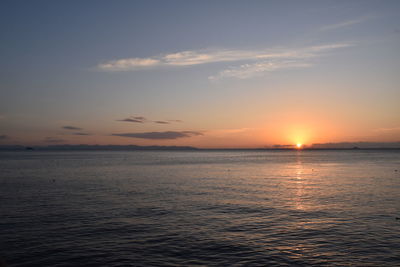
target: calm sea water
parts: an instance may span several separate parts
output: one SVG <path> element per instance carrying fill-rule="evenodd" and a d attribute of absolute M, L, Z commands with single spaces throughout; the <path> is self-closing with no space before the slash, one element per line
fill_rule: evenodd
<path fill-rule="evenodd" d="M 400 151 L 275 151 L 149 152 L 0 152 L 0 255 L 9 266 L 188 266 L 192 265 L 227 266 L 307 266 L 311 265 L 348 266 L 400 266 L 400 220 L 395 219 L 400 216 Z"/>

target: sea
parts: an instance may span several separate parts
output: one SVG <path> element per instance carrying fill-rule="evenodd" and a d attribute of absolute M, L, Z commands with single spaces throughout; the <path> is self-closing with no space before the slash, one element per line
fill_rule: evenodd
<path fill-rule="evenodd" d="M 400 266 L 400 150 L 338 150 L 314 151 L 200 150 L 196 151 L 40 151 L 0 152 L 0 266 Z"/>

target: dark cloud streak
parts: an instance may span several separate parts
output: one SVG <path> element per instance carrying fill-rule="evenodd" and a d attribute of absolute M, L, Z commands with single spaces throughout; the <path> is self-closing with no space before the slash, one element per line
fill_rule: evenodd
<path fill-rule="evenodd" d="M 81 130 L 83 129 L 78 127 L 72 126 L 64 126 L 61 128 L 68 130 Z"/>
<path fill-rule="evenodd" d="M 145 117 L 141 116 L 133 116 L 123 119 L 118 120 L 116 121 L 129 122 L 138 123 L 142 123 L 146 122 L 147 119 Z"/>
<path fill-rule="evenodd" d="M 137 138 L 155 140 L 171 140 L 181 138 L 203 135 L 203 133 L 198 131 L 167 131 L 165 132 L 153 132 L 133 133 L 129 133 L 111 134 L 114 136 L 126 137 L 133 138 Z"/>
<path fill-rule="evenodd" d="M 149 120 L 142 116 L 130 116 L 130 117 L 122 119 L 116 120 L 117 121 L 125 122 L 140 123 L 144 123 L 151 122 L 159 124 L 165 124 L 176 123 L 180 123 L 184 121 L 180 120 L 157 120 L 153 121 Z"/>

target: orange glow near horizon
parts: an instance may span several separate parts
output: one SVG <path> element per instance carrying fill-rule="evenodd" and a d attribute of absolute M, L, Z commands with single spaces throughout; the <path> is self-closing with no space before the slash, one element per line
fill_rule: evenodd
<path fill-rule="evenodd" d="M 297 143 L 296 146 L 297 149 L 301 149 L 303 145 L 301 143 Z"/>

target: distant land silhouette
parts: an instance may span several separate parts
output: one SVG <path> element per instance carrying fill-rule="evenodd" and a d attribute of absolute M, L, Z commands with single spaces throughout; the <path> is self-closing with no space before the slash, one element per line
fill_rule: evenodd
<path fill-rule="evenodd" d="M 400 142 L 340 142 L 338 143 L 317 143 L 312 145 L 311 148 L 316 149 L 321 149 L 319 148 L 326 149 L 387 149 L 400 148 Z"/>
<path fill-rule="evenodd" d="M 296 149 L 294 145 L 274 145 L 269 147 L 249 148 L 198 148 L 190 146 L 156 146 L 158 145 L 150 146 L 126 145 L 89 145 L 85 144 L 75 145 L 64 144 L 64 145 L 33 146 L 11 145 L 0 145 L 0 151 L 80 151 L 84 150 L 89 151 L 126 151 L 133 150 L 131 151 L 140 150 L 167 150 L 171 151 L 182 150 L 292 150 Z M 366 149 L 400 149 L 400 142 L 343 142 L 339 143 L 321 143 L 309 145 L 310 146 L 305 145 L 301 150 L 343 150 Z"/>
<path fill-rule="evenodd" d="M 39 151 L 63 151 L 68 150 L 73 151 L 88 150 L 92 150 L 96 151 L 100 150 L 107 151 L 130 150 L 197 150 L 197 148 L 188 146 L 148 146 L 126 145 L 69 145 L 60 145 L 38 146 L 32 146 L 10 145 L 6 145 L 0 146 L 0 150 L 4 150 L 13 151 L 18 150 L 18 151 L 22 150 Z"/>

